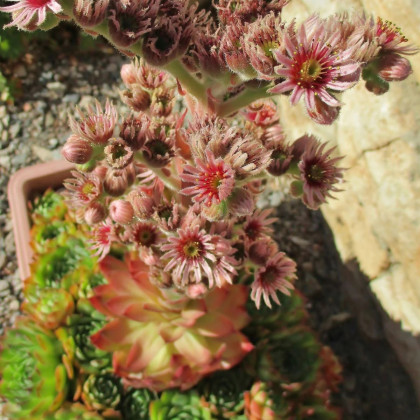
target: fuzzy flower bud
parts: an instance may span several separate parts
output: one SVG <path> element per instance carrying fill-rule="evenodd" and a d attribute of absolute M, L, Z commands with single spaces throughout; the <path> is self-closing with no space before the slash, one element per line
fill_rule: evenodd
<path fill-rule="evenodd" d="M 401 81 L 406 79 L 412 72 L 412 68 L 410 62 L 406 58 L 401 56 L 397 54 L 387 54 L 379 58 L 378 67 L 378 75 L 383 79 L 388 82 L 395 81 Z"/>
<path fill-rule="evenodd" d="M 75 135 L 71 135 L 63 147 L 62 152 L 63 157 L 68 161 L 72 163 L 79 164 L 83 164 L 89 161 L 92 155 L 93 150 L 91 145 L 83 139 Z"/>
<path fill-rule="evenodd" d="M 101 23 L 105 18 L 107 13 L 107 9 L 109 4 L 109 0 L 77 0 L 74 2 L 73 9 L 74 18 L 82 27 L 92 27 L 97 25 Z"/>
<path fill-rule="evenodd" d="M 137 112 L 146 111 L 149 107 L 151 103 L 151 99 L 149 93 L 141 88 L 141 86 L 137 84 L 130 85 L 130 90 L 125 90 L 121 93 L 121 97 L 122 101 L 126 104 L 132 109 Z"/>
<path fill-rule="evenodd" d="M 157 14 L 159 2 L 155 0 L 150 1 L 146 0 L 138 1 L 120 1 L 114 2 L 110 12 L 108 24 L 111 38 L 117 47 L 126 48 L 138 41 L 142 35 L 150 31 L 153 22 Z"/>
<path fill-rule="evenodd" d="M 127 145 L 123 139 L 119 138 L 114 138 L 109 141 L 109 144 L 105 147 L 104 151 L 106 158 L 107 162 L 110 167 L 117 169 L 122 169 L 129 165 L 133 158 L 133 150 Z"/>
<path fill-rule="evenodd" d="M 87 224 L 92 225 L 96 224 L 104 220 L 107 214 L 107 212 L 104 206 L 99 202 L 92 202 L 87 208 L 84 213 L 84 218 Z"/>
<path fill-rule="evenodd" d="M 123 194 L 128 187 L 128 181 L 126 171 L 118 169 L 111 169 L 107 171 L 103 184 L 104 189 L 108 194 L 112 196 L 117 197 Z"/>
<path fill-rule="evenodd" d="M 120 136 L 133 151 L 136 151 L 142 148 L 147 138 L 148 130 L 149 124 L 150 126 L 150 121 L 146 115 L 142 115 L 140 118 L 130 117 L 125 119 L 122 124 L 120 130 Z"/>
<path fill-rule="evenodd" d="M 128 200 L 131 204 L 133 208 L 135 216 L 142 220 L 147 220 L 153 215 L 154 211 L 154 200 L 150 197 L 142 193 L 135 190 L 131 190 L 127 197 Z"/>
<path fill-rule="evenodd" d="M 128 224 L 132 221 L 134 214 L 133 208 L 129 201 L 123 200 L 114 200 L 110 205 L 110 215 L 112 220 L 118 223 L 123 224 Z"/>

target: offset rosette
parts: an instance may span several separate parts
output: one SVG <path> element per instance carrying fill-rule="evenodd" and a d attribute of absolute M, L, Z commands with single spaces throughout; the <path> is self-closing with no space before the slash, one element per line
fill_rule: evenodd
<path fill-rule="evenodd" d="M 225 371 L 220 371 L 213 374 L 204 379 L 197 387 L 202 401 L 202 405 L 209 408 L 216 418 L 231 418 L 242 414 L 244 409 L 244 392 L 249 389 L 252 383 L 252 379 L 241 366 Z"/>
<path fill-rule="evenodd" d="M 287 384 L 294 383 L 301 383 L 303 387 L 310 386 L 315 380 L 320 363 L 319 358 L 320 346 L 313 333 L 307 328 L 302 326 L 298 326 L 292 329 L 282 330 L 274 332 L 265 339 L 260 341 L 254 354 L 256 358 L 256 362 L 255 366 L 257 377 L 264 381 L 270 381 L 279 382 Z"/>
<path fill-rule="evenodd" d="M 162 420 L 160 419 L 169 420 L 188 419 L 195 420 L 211 420 L 212 418 L 210 410 L 200 405 L 200 397 L 194 392 L 182 393 L 175 391 L 164 391 L 159 400 L 153 401 L 150 408 L 150 420 Z"/>
<path fill-rule="evenodd" d="M 105 374 L 90 375 L 83 384 L 82 399 L 89 409 L 101 411 L 109 409 L 114 409 L 120 404 L 122 392 L 122 387 L 120 379 L 114 375 L 107 373 Z"/>
<path fill-rule="evenodd" d="M 124 396 L 121 405 L 121 411 L 124 419 L 131 420 L 145 420 L 149 419 L 149 407 L 152 401 L 157 400 L 157 395 L 153 392 L 145 388 L 139 389 L 134 388 L 129 390 Z"/>
<path fill-rule="evenodd" d="M 84 405 L 77 403 L 71 404 L 73 403 L 65 403 L 59 410 L 52 414 L 45 417 L 45 420 L 100 420 L 104 418 L 97 413 L 87 409 Z"/>
<path fill-rule="evenodd" d="M 150 282 L 148 268 L 145 264 L 138 260 L 130 260 L 125 263 L 108 256 L 100 264 L 101 269 L 108 281 L 108 285 L 98 286 L 95 290 L 91 301 L 95 308 L 111 317 L 111 321 L 102 329 L 91 337 L 93 342 L 100 349 L 113 352 L 113 365 L 115 373 L 124 378 L 125 384 L 135 387 L 146 387 L 152 390 L 159 391 L 173 387 L 179 387 L 183 390 L 193 387 L 204 375 L 217 370 L 232 368 L 254 347 L 240 331 L 249 321 L 244 306 L 247 296 L 246 286 L 236 285 L 225 288 L 217 288 L 208 293 L 205 298 L 192 300 L 169 289 L 159 289 Z"/>
<path fill-rule="evenodd" d="M 39 326 L 27 318 L 20 318 L 13 329 L 10 329 L 2 340 L 2 350 L 0 356 L 0 372 L 2 379 L 0 386 L 0 393 L 7 401 L 4 412 L 11 418 L 20 419 L 28 419 L 43 418 L 44 414 L 51 413 L 58 409 L 67 396 L 68 385 L 67 381 L 72 372 L 67 373 L 61 361 L 64 351 L 58 339 L 49 331 Z"/>

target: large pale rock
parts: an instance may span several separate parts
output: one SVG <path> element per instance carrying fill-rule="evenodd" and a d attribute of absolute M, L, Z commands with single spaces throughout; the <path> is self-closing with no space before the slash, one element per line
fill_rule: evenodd
<path fill-rule="evenodd" d="M 398 324 L 383 318 L 388 338 L 413 380 L 420 400 L 420 182 L 420 54 L 410 57 L 414 73 L 404 82 L 391 83 L 389 93 L 378 97 L 366 91 L 362 82 L 355 88 L 343 94 L 341 98 L 345 105 L 338 120 L 331 127 L 317 126 L 307 118 L 302 104 L 292 108 L 285 96 L 280 99 L 281 117 L 289 129 L 287 133 L 292 140 L 306 132 L 314 134 L 337 145 L 337 154 L 346 155 L 341 164 L 349 169 L 345 175 L 344 192 L 337 194 L 337 199 L 323 206 L 322 210 L 334 234 L 337 247 L 344 261 L 357 259 L 361 269 L 371 280 L 370 285 L 383 307 L 393 320 L 400 322 L 403 329 L 419 336 L 415 338 L 398 330 Z M 345 10 L 363 10 L 398 24 L 411 44 L 420 46 L 420 0 L 353 0 L 345 2 L 338 0 L 293 0 L 286 8 L 285 19 L 296 17 L 299 22 L 315 11 L 324 16 Z"/>

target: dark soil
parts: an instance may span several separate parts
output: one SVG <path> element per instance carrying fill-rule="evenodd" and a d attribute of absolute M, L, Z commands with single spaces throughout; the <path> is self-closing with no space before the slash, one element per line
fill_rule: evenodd
<path fill-rule="evenodd" d="M 318 333 L 321 340 L 332 348 L 342 364 L 344 378 L 340 393 L 334 397 L 337 405 L 342 407 L 343 419 L 360 420 L 420 420 L 420 411 L 411 382 L 385 338 L 378 304 L 369 289 L 367 281 L 358 271 L 356 264 L 344 265 L 336 250 L 331 232 L 321 213 L 307 210 L 300 202 L 291 200 L 282 203 L 277 210 L 278 221 L 276 235 L 281 250 L 297 261 L 299 278 L 297 285 L 308 298 L 307 306 L 311 316 L 311 325 Z M 46 94 L 46 83 L 40 76 L 47 65 L 57 75 L 53 79 L 65 83 L 67 95 L 76 92 L 80 95 L 95 95 L 100 99 L 118 84 L 118 72 L 103 64 L 111 60 L 116 64 L 122 61 L 99 45 L 87 54 L 78 52 L 71 47 L 79 39 L 73 30 L 66 29 L 58 33 L 61 38 L 60 44 L 65 48 L 50 48 L 45 42 L 37 46 L 31 44 L 29 52 L 34 61 L 28 64 L 28 57 L 11 66 L 5 62 L 0 67 L 12 74 L 17 64 L 23 64 L 31 76 L 31 82 L 22 83 L 23 89 L 14 106 L 8 106 L 9 113 L 24 115 L 25 109 L 32 110 L 35 97 L 47 103 L 46 109 L 51 111 L 60 99 Z M 48 147 L 48 137 L 55 137 L 59 144 L 50 147 L 56 148 L 64 142 L 68 132 L 67 121 L 54 118 L 54 123 L 44 128 L 48 135 L 38 140 L 41 146 Z M 22 141 L 26 140 L 25 135 L 31 124 L 22 124 Z M 25 163 L 37 161 L 37 157 L 31 154 Z M 11 167 L 6 171 L 7 175 L 17 168 Z M 1 185 L 3 197 L 5 193 L 5 182 Z M 67 72 L 61 77 L 60 72 L 64 67 Z M 8 255 L 8 261 L 14 256 Z"/>

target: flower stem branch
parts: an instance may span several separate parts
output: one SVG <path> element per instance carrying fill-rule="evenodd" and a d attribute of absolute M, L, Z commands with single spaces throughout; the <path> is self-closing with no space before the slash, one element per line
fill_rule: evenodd
<path fill-rule="evenodd" d="M 267 88 L 266 87 L 262 88 L 254 89 L 248 88 L 237 95 L 233 97 L 222 103 L 216 105 L 216 113 L 222 117 L 226 117 L 234 113 L 240 109 L 245 107 L 255 101 L 259 99 L 265 98 L 273 96 L 273 94 L 267 92 Z"/>

